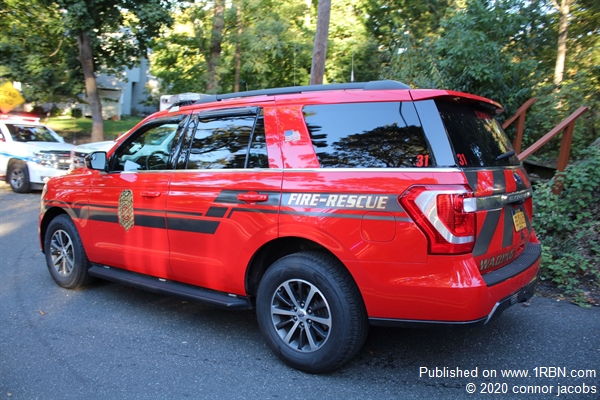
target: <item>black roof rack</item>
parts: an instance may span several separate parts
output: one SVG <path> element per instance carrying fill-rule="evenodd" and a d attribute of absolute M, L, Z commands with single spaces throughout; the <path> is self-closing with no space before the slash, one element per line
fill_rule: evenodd
<path fill-rule="evenodd" d="M 300 86 L 277 88 L 265 89 L 214 95 L 206 95 L 193 104 L 200 104 L 228 99 L 258 96 L 268 96 L 288 94 L 293 94 L 318 91 L 341 90 L 350 90 L 354 89 L 371 90 L 388 90 L 411 89 L 411 87 L 403 83 L 392 80 L 382 80 L 377 81 L 350 83 L 336 84 L 316 85 Z"/>

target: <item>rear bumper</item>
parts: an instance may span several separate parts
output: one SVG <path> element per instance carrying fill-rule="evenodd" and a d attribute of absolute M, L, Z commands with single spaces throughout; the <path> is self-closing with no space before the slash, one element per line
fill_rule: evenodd
<path fill-rule="evenodd" d="M 369 318 L 369 322 L 373 326 L 400 327 L 415 328 L 426 328 L 456 326 L 471 326 L 484 325 L 501 315 L 504 310 L 515 304 L 528 301 L 533 296 L 538 283 L 537 275 L 529 284 L 496 303 L 489 315 L 482 318 L 470 321 L 433 321 L 411 320 L 376 318 Z"/>
<path fill-rule="evenodd" d="M 368 269 L 352 263 L 347 263 L 361 290 L 370 320 L 373 325 L 392 325 L 397 326 L 423 324 L 429 326 L 438 324 L 447 325 L 483 324 L 488 322 L 514 303 L 525 301 L 530 298 L 536 285 L 541 258 L 541 245 L 534 239 L 517 259 L 498 270 L 482 275 L 471 255 L 456 257 L 429 257 L 428 263 L 416 264 L 403 264 L 381 263 L 371 264 Z"/>

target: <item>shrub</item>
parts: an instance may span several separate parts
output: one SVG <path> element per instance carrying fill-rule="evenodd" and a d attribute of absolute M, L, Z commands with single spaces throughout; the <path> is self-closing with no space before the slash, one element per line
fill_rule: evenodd
<path fill-rule="evenodd" d="M 600 141 L 598 140 L 591 146 L 582 152 L 582 158 L 567 167 L 566 171 L 550 181 L 539 185 L 535 190 L 534 201 L 534 225 L 536 232 L 542 243 L 542 256 L 541 277 L 557 284 L 567 294 L 574 295 L 578 304 L 583 304 L 583 294 L 586 289 L 597 291 L 600 287 L 600 201 Z M 552 194 L 552 187 L 556 179 L 562 179 L 564 183 L 564 190 L 558 195 Z"/>

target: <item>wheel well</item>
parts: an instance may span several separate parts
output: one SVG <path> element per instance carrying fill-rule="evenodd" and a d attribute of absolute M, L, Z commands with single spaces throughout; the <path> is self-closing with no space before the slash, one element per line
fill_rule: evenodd
<path fill-rule="evenodd" d="M 303 238 L 293 237 L 288 237 L 284 238 L 279 238 L 264 245 L 258 250 L 251 260 L 246 273 L 246 292 L 255 298 L 257 292 L 259 283 L 267 269 L 276 261 L 281 258 L 294 253 L 311 250 L 321 250 L 330 254 L 335 257 L 329 250 L 319 244 Z"/>
<path fill-rule="evenodd" d="M 7 167 L 7 171 L 13 164 L 21 162 L 26 165 L 26 162 L 20 159 L 15 158 L 11 158 L 8 162 Z"/>
<path fill-rule="evenodd" d="M 51 221 L 57 216 L 63 214 L 67 214 L 65 210 L 57 207 L 53 207 L 46 211 L 40 225 L 40 240 L 42 251 L 44 253 L 44 240 L 46 233 L 48 227 Z"/>

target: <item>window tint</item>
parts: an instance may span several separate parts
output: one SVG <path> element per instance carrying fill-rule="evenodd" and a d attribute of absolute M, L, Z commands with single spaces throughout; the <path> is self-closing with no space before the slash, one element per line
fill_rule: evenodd
<path fill-rule="evenodd" d="M 6 124 L 6 128 L 7 127 L 14 141 L 19 142 L 39 141 L 40 142 L 59 142 L 50 132 L 45 126 L 28 125 Z"/>
<path fill-rule="evenodd" d="M 268 168 L 268 161 L 263 120 L 262 116 L 245 115 L 243 116 L 220 116 L 204 118 L 200 116 L 192 141 L 187 164 L 188 169 Z"/>
<path fill-rule="evenodd" d="M 436 100 L 436 104 L 457 158 L 458 165 L 465 167 L 500 166 L 519 165 L 518 156 L 509 154 L 513 149 L 501 126 L 491 113 L 490 110 L 456 102 Z"/>
<path fill-rule="evenodd" d="M 378 102 L 305 106 L 303 112 L 315 151 L 322 167 L 396 168 L 401 167 L 427 167 L 436 166 L 413 104 L 409 102 Z"/>
<path fill-rule="evenodd" d="M 179 125 L 171 120 L 163 123 L 158 122 L 142 128 L 134 134 L 116 150 L 112 163 L 112 170 L 117 171 L 157 170 L 172 169 L 171 165 L 169 161 L 170 155 L 173 149 L 173 145 L 177 142 L 176 137 Z"/>

